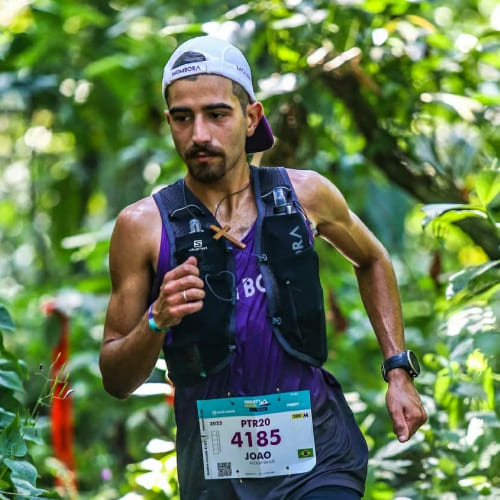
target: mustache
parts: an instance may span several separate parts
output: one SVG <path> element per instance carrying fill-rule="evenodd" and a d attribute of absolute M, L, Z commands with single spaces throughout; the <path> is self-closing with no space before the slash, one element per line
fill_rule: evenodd
<path fill-rule="evenodd" d="M 204 145 L 194 145 L 189 148 L 186 152 L 186 158 L 192 158 L 201 153 L 214 156 L 218 155 L 222 155 L 224 153 L 218 148 L 208 144 Z"/>

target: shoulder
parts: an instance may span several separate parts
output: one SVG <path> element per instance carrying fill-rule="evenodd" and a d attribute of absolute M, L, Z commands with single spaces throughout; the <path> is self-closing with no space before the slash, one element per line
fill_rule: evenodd
<path fill-rule="evenodd" d="M 357 266 L 373 262 L 378 259 L 387 259 L 386 250 L 372 233 L 356 215 L 349 209 L 348 205 L 339 189 L 329 180 L 316 172 L 300 170 L 287 170 L 299 200 L 308 216 L 316 226 L 321 237 L 335 247 L 350 261 Z"/>
<path fill-rule="evenodd" d="M 122 250 L 125 248 L 130 250 L 136 249 L 146 254 L 154 251 L 161 238 L 161 218 L 156 203 L 151 195 L 127 206 L 120 211 L 117 217 L 111 241 L 111 247 L 118 247 Z"/>
<path fill-rule="evenodd" d="M 287 169 L 287 172 L 300 202 L 306 212 L 316 226 L 330 221 L 334 218 L 339 220 L 349 216 L 349 210 L 346 201 L 339 189 L 327 178 L 315 171 L 309 170 Z"/>
<path fill-rule="evenodd" d="M 160 217 L 159 214 L 156 203 L 151 195 L 133 203 L 127 206 L 120 211 L 117 218 L 117 222 L 128 224 L 140 226 L 152 217 Z"/>
<path fill-rule="evenodd" d="M 317 172 L 312 170 L 286 169 L 290 179 L 297 194 L 299 196 L 306 201 L 310 201 L 320 192 L 325 188 L 328 181 L 326 178 Z"/>

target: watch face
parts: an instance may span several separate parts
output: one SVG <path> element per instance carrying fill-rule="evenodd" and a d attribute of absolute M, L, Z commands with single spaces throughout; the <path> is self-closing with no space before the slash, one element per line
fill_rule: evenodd
<path fill-rule="evenodd" d="M 405 369 L 412 379 L 417 378 L 420 374 L 421 370 L 419 362 L 414 352 L 410 350 L 406 350 L 387 359 L 382 363 L 381 368 L 382 373 L 383 377 L 386 382 L 388 381 L 387 377 L 387 373 L 393 369 L 397 368 L 401 368 Z"/>
<path fill-rule="evenodd" d="M 411 367 L 414 371 L 417 376 L 419 375 L 421 370 L 419 362 L 416 356 L 413 351 L 409 350 L 408 353 L 408 360 L 410 364 Z"/>

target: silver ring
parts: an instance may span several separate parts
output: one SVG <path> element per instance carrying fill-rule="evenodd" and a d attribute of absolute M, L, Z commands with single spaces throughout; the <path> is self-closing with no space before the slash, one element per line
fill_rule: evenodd
<path fill-rule="evenodd" d="M 183 297 L 186 303 L 187 301 L 188 303 L 187 293 L 186 295 L 186 290 L 183 290 L 182 295 L 183 293 Z"/>

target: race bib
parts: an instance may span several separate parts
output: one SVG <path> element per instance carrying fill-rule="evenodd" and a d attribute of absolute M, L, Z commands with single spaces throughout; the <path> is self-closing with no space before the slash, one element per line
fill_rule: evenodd
<path fill-rule="evenodd" d="M 205 479 L 253 478 L 295 474 L 306 472 L 312 469 L 316 462 L 312 417 L 309 391 L 300 391 L 249 397 L 234 397 L 197 401 Z"/>

